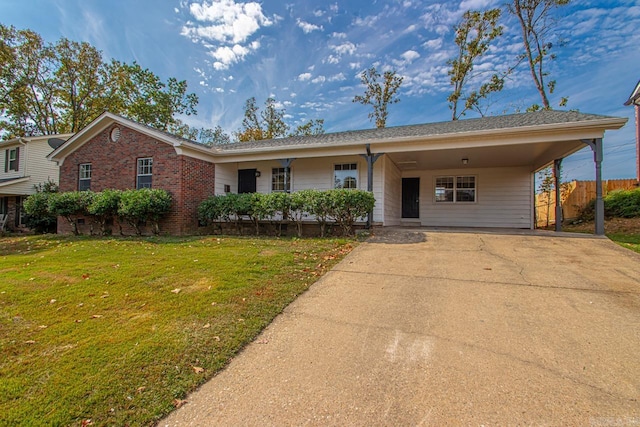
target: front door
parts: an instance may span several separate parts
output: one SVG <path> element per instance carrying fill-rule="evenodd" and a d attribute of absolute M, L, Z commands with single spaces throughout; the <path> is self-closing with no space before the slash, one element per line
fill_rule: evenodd
<path fill-rule="evenodd" d="M 402 218 L 419 218 L 419 196 L 420 178 L 402 178 Z"/>
<path fill-rule="evenodd" d="M 238 193 L 255 193 L 257 188 L 256 183 L 256 169 L 242 169 L 238 171 Z"/>

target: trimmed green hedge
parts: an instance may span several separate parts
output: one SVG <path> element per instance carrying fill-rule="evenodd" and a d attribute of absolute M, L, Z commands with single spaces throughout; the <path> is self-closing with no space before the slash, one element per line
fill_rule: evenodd
<path fill-rule="evenodd" d="M 203 223 L 217 226 L 221 229 L 223 223 L 234 223 L 238 232 L 241 232 L 240 222 L 249 219 L 254 225 L 256 234 L 260 233 L 260 222 L 268 221 L 275 225 L 277 235 L 281 234 L 283 224 L 292 222 L 296 224 L 298 236 L 302 236 L 302 222 L 309 216 L 313 216 L 319 225 L 321 236 L 325 236 L 328 223 L 334 223 L 340 226 L 345 235 L 352 235 L 354 222 L 366 217 L 373 209 L 376 200 L 370 192 L 359 190 L 336 189 L 323 191 L 319 190 L 304 190 L 292 193 L 275 193 L 263 194 L 259 193 L 215 195 L 202 202 L 198 209 L 199 220 Z"/>
<path fill-rule="evenodd" d="M 74 217 L 83 216 L 92 217 L 94 222 L 100 224 L 102 234 L 112 234 L 108 226 L 116 217 L 120 222 L 126 221 L 133 227 L 137 234 L 141 235 L 140 223 L 151 222 L 153 234 L 159 234 L 159 220 L 170 211 L 172 201 L 171 196 L 167 191 L 161 189 L 119 190 L 107 189 L 101 192 L 81 191 L 75 191 L 59 193 L 37 193 L 27 198 L 24 205 L 26 213 L 36 221 L 51 217 L 61 216 L 67 220 L 71 226 L 74 234 L 80 234 Z"/>

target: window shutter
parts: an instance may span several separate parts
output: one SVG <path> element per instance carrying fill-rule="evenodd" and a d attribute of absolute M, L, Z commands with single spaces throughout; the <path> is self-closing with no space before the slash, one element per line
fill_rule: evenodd
<path fill-rule="evenodd" d="M 6 174 L 8 172 L 9 164 L 9 149 L 8 149 L 6 150 L 5 151 L 5 166 L 4 170 Z"/>
<path fill-rule="evenodd" d="M 16 147 L 16 164 L 15 171 L 18 171 L 19 169 L 19 163 L 20 151 L 20 147 Z"/>

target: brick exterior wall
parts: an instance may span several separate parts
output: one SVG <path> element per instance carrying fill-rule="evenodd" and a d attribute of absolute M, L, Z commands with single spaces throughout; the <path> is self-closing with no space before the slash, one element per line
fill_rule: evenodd
<path fill-rule="evenodd" d="M 121 125 L 117 124 L 108 127 L 66 157 L 60 168 L 60 191 L 78 191 L 79 171 L 80 164 L 91 163 L 91 190 L 97 192 L 106 189 L 135 189 L 137 177 L 137 159 L 148 157 L 153 157 L 152 188 L 166 190 L 171 194 L 173 201 L 171 211 L 160 223 L 160 231 L 164 234 L 178 235 L 198 233 L 197 207 L 201 201 L 214 193 L 215 167 L 213 163 L 177 154 L 171 145 Z M 58 233 L 71 233 L 71 225 L 65 219 L 58 219 Z M 117 142 L 111 142 L 110 137 L 111 130 L 115 127 L 120 127 L 121 135 Z M 85 223 L 79 226 L 80 231 L 87 234 L 91 232 L 89 218 L 85 218 Z M 127 225 L 123 225 L 123 233 L 133 235 L 133 230 Z M 113 233 L 119 232 L 119 224 L 114 224 Z M 147 229 L 145 234 L 151 231 Z"/>

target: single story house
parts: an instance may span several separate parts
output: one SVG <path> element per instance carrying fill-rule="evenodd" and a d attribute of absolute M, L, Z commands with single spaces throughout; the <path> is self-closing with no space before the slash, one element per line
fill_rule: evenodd
<path fill-rule="evenodd" d="M 373 224 L 383 226 L 412 225 L 425 226 L 534 228 L 534 172 L 589 145 L 593 148 L 597 176 L 602 158 L 602 142 L 605 131 L 621 128 L 628 119 L 566 111 L 541 111 L 535 112 L 435 123 L 333 133 L 314 136 L 293 137 L 209 147 L 171 135 L 106 112 L 48 156 L 60 164 L 60 191 L 87 189 L 98 191 L 107 188 L 164 188 L 174 196 L 174 208 L 161 228 L 171 234 L 198 233 L 197 205 L 210 195 L 234 192 L 251 192 L 296 191 L 304 189 L 356 188 L 373 191 L 376 203 L 372 217 Z M 65 224 L 59 222 L 59 232 L 68 232 Z"/>
<path fill-rule="evenodd" d="M 22 208 L 22 203 L 24 199 L 35 192 L 35 186 L 50 181 L 58 184 L 59 172 L 57 163 L 48 159 L 47 155 L 51 153 L 57 145 L 72 136 L 71 134 L 31 137 L 21 137 L 0 141 L 0 220 L 6 218 L 5 229 L 17 230 L 23 228 L 25 218 Z M 50 140 L 56 141 L 52 145 L 48 144 Z"/>

